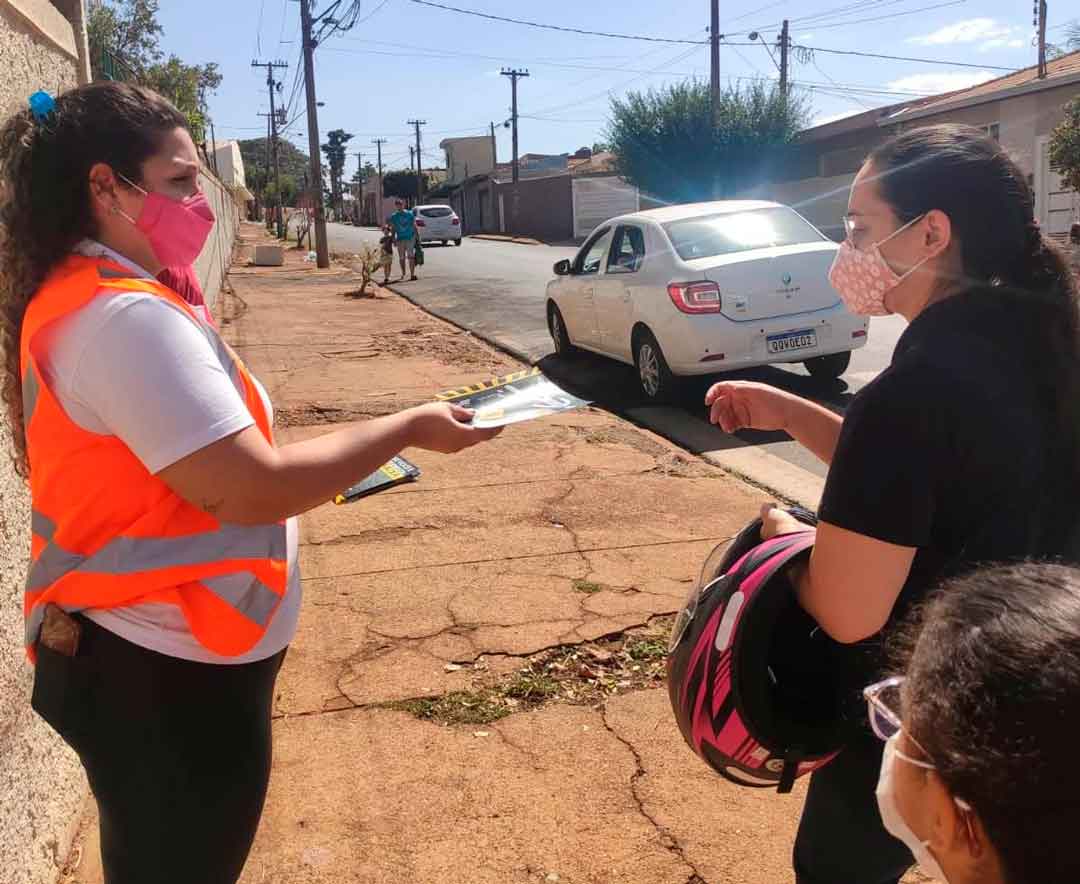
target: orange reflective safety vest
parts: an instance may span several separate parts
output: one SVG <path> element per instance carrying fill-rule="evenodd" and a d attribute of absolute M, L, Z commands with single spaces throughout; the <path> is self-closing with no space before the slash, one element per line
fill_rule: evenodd
<path fill-rule="evenodd" d="M 21 367 L 32 508 L 31 563 L 25 589 L 26 646 L 32 660 L 46 604 L 53 603 L 70 612 L 91 608 L 115 608 L 147 603 L 178 605 L 197 640 L 211 652 L 232 657 L 251 650 L 264 634 L 287 589 L 286 531 L 284 522 L 256 527 L 224 523 L 184 500 L 145 467 L 119 438 L 85 431 L 63 411 L 40 370 L 34 339 L 45 327 L 82 307 L 102 290 L 149 293 L 169 301 L 193 321 L 206 336 L 236 386 L 263 435 L 272 442 L 269 415 L 246 368 L 211 326 L 200 321 L 187 303 L 155 280 L 132 278 L 130 270 L 104 259 L 71 256 L 50 275 L 29 303 L 21 335 Z M 168 402 L 147 403 L 147 419 L 152 421 L 154 408 L 169 408 Z"/>

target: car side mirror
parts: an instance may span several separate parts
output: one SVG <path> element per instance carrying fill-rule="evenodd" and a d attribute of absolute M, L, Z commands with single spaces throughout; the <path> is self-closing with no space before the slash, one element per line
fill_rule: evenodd
<path fill-rule="evenodd" d="M 570 275 L 571 271 L 571 263 L 569 259 L 562 259 L 554 264 L 553 270 L 555 274 L 559 276 Z"/>

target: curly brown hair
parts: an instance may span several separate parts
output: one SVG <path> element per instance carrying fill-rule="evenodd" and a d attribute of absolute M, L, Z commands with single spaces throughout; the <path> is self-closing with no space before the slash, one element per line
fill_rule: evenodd
<path fill-rule="evenodd" d="M 142 181 L 142 164 L 157 151 L 165 134 L 187 126 L 186 118 L 169 101 L 147 88 L 127 83 L 101 82 L 75 88 L 57 97 L 54 110 L 41 121 L 35 118 L 28 107 L 9 118 L 0 130 L 0 347 L 3 351 L 0 393 L 7 409 L 13 446 L 12 456 L 16 472 L 25 479 L 29 474 L 24 426 L 20 360 L 20 338 L 26 307 L 48 275 L 72 250 L 79 241 L 97 234 L 89 190 L 89 172 L 95 164 L 104 163 L 134 182 Z"/>

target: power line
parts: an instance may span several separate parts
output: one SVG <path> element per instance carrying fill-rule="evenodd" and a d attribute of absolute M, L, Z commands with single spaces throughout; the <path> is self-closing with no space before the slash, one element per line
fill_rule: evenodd
<path fill-rule="evenodd" d="M 852 26 L 860 24 L 869 23 L 906 16 L 922 12 L 936 10 L 965 4 L 968 0 L 949 0 L 949 2 L 940 3 L 911 10 L 873 17 L 858 19 L 846 22 L 816 23 L 812 24 L 815 30 L 821 30 Z"/>
<path fill-rule="evenodd" d="M 700 45 L 706 45 L 708 41 L 692 41 L 680 39 L 597 31 L 542 23 L 496 15 L 427 0 L 408 0 L 415 4 L 444 10 L 486 19 L 541 29 L 591 36 L 659 43 L 682 44 L 694 43 Z"/>
<path fill-rule="evenodd" d="M 265 4 L 266 0 L 261 0 L 259 8 L 258 21 L 256 32 L 256 55 L 261 55 L 261 34 Z"/>
<path fill-rule="evenodd" d="M 709 40 L 694 40 L 682 38 L 667 38 L 597 31 L 546 24 L 490 14 L 426 0 L 409 0 L 411 3 L 502 22 L 543 29 L 593 36 L 661 43 L 690 45 L 695 47 L 709 45 Z M 793 44 L 792 48 L 829 54 L 845 55 L 947 66 L 1013 72 L 1014 68 L 938 59 L 899 56 L 886 54 L 833 49 Z M 946 2 L 885 16 L 844 23 L 855 24 L 959 5 L 968 0 L 950 0 Z M 755 41 L 733 41 L 725 39 L 723 46 L 758 46 Z M 752 30 L 768 30 L 771 26 L 763 26 Z M 822 27 L 832 27 L 841 26 L 830 24 Z"/>
<path fill-rule="evenodd" d="M 853 56 L 949 66 L 1001 71 L 1011 73 L 1015 72 L 1016 68 L 962 62 L 874 53 L 851 50 L 841 50 L 795 44 L 792 48 L 818 53 Z"/>

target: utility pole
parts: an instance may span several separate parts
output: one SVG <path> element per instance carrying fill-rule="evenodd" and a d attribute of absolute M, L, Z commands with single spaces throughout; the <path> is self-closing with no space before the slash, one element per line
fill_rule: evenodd
<path fill-rule="evenodd" d="M 277 149 L 277 128 L 278 118 L 275 103 L 275 91 L 281 88 L 281 84 L 275 80 L 274 69 L 284 69 L 289 66 L 284 61 L 264 62 L 252 60 L 251 67 L 267 67 L 267 84 L 270 101 L 270 153 L 274 167 L 277 202 L 277 238 L 284 238 L 284 222 L 283 207 Z"/>
<path fill-rule="evenodd" d="M 510 77 L 512 85 L 512 102 L 511 115 L 512 127 L 512 182 L 517 185 L 519 178 L 519 154 L 518 131 L 518 116 L 517 83 L 519 78 L 530 76 L 528 70 L 510 69 L 501 69 L 501 75 Z"/>
<path fill-rule="evenodd" d="M 363 203 L 363 189 L 362 185 L 363 181 L 363 177 L 362 152 L 357 152 L 353 155 L 357 158 L 358 163 L 356 177 L 356 184 L 355 193 L 356 201 L 354 210 L 355 216 L 354 223 L 359 223 L 362 217 Z"/>
<path fill-rule="evenodd" d="M 268 113 L 258 115 L 267 117 L 266 153 L 265 164 L 265 172 L 263 180 L 263 192 L 269 184 L 271 165 L 271 134 L 272 130 L 271 117 L 272 115 Z M 266 211 L 266 225 L 268 232 L 271 228 L 271 217 L 268 204 L 263 206 Z"/>
<path fill-rule="evenodd" d="M 711 0 L 711 18 L 710 35 L 711 57 L 711 88 L 710 93 L 713 122 L 715 126 L 719 108 L 720 88 L 720 42 L 721 36 L 719 28 L 719 0 Z"/>
<path fill-rule="evenodd" d="M 490 122 L 490 132 L 492 155 L 492 170 L 493 172 L 497 163 L 497 146 L 494 122 Z"/>
<path fill-rule="evenodd" d="M 789 89 L 789 22 L 786 18 L 782 24 L 782 28 L 780 38 L 780 88 L 782 96 L 787 98 Z"/>
<path fill-rule="evenodd" d="M 422 204 L 423 194 L 423 181 L 421 171 L 422 162 L 421 153 L 421 148 L 420 127 L 427 124 L 425 120 L 408 120 L 407 124 L 415 127 L 415 139 L 416 141 L 415 150 L 417 192 L 417 205 Z"/>
<path fill-rule="evenodd" d="M 1047 52 L 1046 41 L 1047 19 L 1047 0 L 1035 0 L 1034 7 L 1034 23 L 1037 29 L 1038 37 L 1038 79 L 1045 79 L 1047 75 Z"/>
<path fill-rule="evenodd" d="M 387 139 L 381 138 L 377 138 L 372 141 L 377 147 L 378 188 L 377 196 L 378 204 L 376 214 L 378 224 L 381 228 L 384 222 L 383 213 L 384 194 L 383 171 L 381 152 L 382 145 L 386 143 Z"/>
<path fill-rule="evenodd" d="M 309 0 L 299 0 L 301 9 L 301 26 L 305 72 L 305 83 L 310 162 L 314 205 L 317 268 L 329 268 L 329 255 L 327 241 L 326 224 L 322 185 L 323 179 L 321 163 L 313 61 L 314 41 L 312 37 L 312 20 Z"/>

